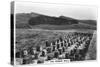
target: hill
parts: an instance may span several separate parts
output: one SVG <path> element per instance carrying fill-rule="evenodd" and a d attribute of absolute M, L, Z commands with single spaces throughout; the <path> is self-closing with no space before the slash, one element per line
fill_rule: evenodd
<path fill-rule="evenodd" d="M 80 25 L 81 24 L 86 24 L 96 26 L 97 25 L 97 21 L 95 20 L 81 20 L 77 19 Z M 60 16 L 60 18 L 69 19 L 69 20 L 73 20 L 73 18 L 62 16 Z"/>
<path fill-rule="evenodd" d="M 39 28 L 44 29 L 55 30 L 59 30 L 57 29 L 61 30 L 65 29 L 63 30 L 68 29 L 91 29 L 96 30 L 96 21 L 94 20 L 80 20 L 68 17 L 62 16 L 56 17 L 44 15 L 36 13 L 32 13 L 34 12 L 30 13 L 20 13 L 16 14 L 16 28 L 21 29 L 29 29 L 34 28 L 32 29 L 36 28 L 34 29 Z"/>
<path fill-rule="evenodd" d="M 80 23 L 82 23 L 95 26 L 97 25 L 97 21 L 95 20 L 79 20 Z"/>
<path fill-rule="evenodd" d="M 54 17 L 41 15 L 37 17 L 34 17 L 30 18 L 29 23 L 31 25 L 35 25 L 44 24 L 57 25 L 67 25 L 74 24 L 78 24 L 78 21 L 74 19 L 73 20 L 61 18 L 59 17 Z"/>

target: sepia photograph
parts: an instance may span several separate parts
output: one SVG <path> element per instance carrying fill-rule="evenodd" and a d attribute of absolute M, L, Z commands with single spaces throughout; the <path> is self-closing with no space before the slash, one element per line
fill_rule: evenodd
<path fill-rule="evenodd" d="M 52 3 L 48 3 L 30 2 L 25 2 L 15 1 L 11 3 L 11 27 L 12 33 L 11 52 L 11 64 L 15 65 L 19 65 L 42 64 L 47 64 L 54 63 L 52 64 L 59 63 L 66 63 L 77 62 L 77 63 L 81 61 L 81 63 L 87 61 L 92 61 L 97 59 L 97 8 L 93 6 L 79 5 L 75 4 L 64 4 L 58 3 L 60 4 Z"/>

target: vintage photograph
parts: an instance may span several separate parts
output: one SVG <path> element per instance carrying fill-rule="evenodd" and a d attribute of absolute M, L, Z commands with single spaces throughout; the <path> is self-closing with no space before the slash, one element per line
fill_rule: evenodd
<path fill-rule="evenodd" d="M 18 1 L 20 2 L 13 2 L 13 6 L 12 4 L 11 7 L 13 12 L 11 14 L 11 20 L 15 22 L 13 23 L 14 29 L 14 35 L 13 48 L 11 48 L 13 51 L 14 52 L 12 57 L 13 57 L 12 61 L 17 65 L 41 64 L 60 63 L 67 63 L 76 62 L 77 60 L 77 64 L 80 61 L 92 61 L 97 59 L 97 8 L 93 6 L 78 5 L 66 4 L 47 3 L 42 3 L 26 2 L 22 2 Z"/>

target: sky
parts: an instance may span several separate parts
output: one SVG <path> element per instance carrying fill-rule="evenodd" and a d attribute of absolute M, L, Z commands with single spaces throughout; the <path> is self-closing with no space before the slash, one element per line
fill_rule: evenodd
<path fill-rule="evenodd" d="M 92 20 L 96 20 L 97 18 L 97 8 L 93 6 L 87 6 L 79 5 L 65 4 L 55 4 L 51 3 L 53 4 L 49 3 L 40 3 L 26 2 L 15 2 L 15 12 L 18 13 L 29 13 L 33 12 L 45 15 L 52 16 L 56 16 L 56 17 L 60 16 L 64 15 L 62 16 L 71 17 L 77 19 L 85 19 L 90 20 L 88 19 Z"/>

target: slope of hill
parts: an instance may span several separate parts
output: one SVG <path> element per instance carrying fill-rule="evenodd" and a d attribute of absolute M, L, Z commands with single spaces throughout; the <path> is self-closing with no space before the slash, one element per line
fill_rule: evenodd
<path fill-rule="evenodd" d="M 77 19 L 79 23 L 91 25 L 96 26 L 97 25 L 97 21 L 95 20 L 81 20 Z M 64 16 L 60 16 L 60 18 L 69 19 L 69 20 L 73 20 L 73 18 L 66 17 Z"/>
<path fill-rule="evenodd" d="M 16 23 L 28 23 L 28 21 L 31 17 L 35 17 L 39 16 L 39 14 L 33 13 L 20 13 L 16 14 Z"/>
<path fill-rule="evenodd" d="M 19 13 L 17 14 L 16 15 L 16 28 L 21 29 L 27 29 L 34 28 L 32 29 L 36 28 L 34 29 L 38 28 L 45 29 L 55 30 L 53 29 L 58 30 L 58 29 L 61 30 L 65 29 L 63 30 L 68 29 L 91 29 L 95 30 L 96 28 L 96 21 L 94 20 L 78 20 L 68 17 L 63 16 L 55 17 L 48 16 L 35 13 Z"/>
<path fill-rule="evenodd" d="M 25 29 L 33 27 L 35 25 L 45 24 L 49 25 L 47 24 L 54 25 L 65 25 L 74 24 L 78 23 L 78 21 L 74 19 L 70 20 L 71 19 L 66 19 L 59 17 L 55 17 L 47 16 L 35 13 L 19 13 L 17 14 L 16 15 L 16 28 L 24 28 L 22 29 L 26 28 Z"/>
<path fill-rule="evenodd" d="M 73 20 L 61 18 L 59 17 L 54 17 L 41 15 L 37 17 L 34 17 L 30 18 L 29 23 L 31 25 L 35 25 L 44 24 L 57 25 L 67 25 L 74 24 L 78 24 L 78 21 L 74 19 Z"/>
<path fill-rule="evenodd" d="M 97 21 L 95 20 L 79 20 L 80 24 L 81 23 L 87 24 L 95 26 L 97 25 Z"/>
<path fill-rule="evenodd" d="M 61 18 L 71 20 L 76 20 L 76 19 L 68 17 L 61 15 L 63 16 L 58 16 Z"/>

